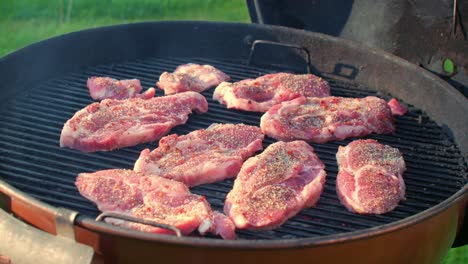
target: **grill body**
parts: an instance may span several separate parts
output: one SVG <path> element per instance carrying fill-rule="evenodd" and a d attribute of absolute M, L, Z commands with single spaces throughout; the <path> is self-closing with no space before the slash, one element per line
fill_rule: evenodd
<path fill-rule="evenodd" d="M 438 263 L 452 243 L 466 203 L 466 180 L 467 121 L 468 110 L 465 99 L 447 85 L 430 74 L 396 57 L 349 42 L 321 35 L 282 28 L 254 25 L 181 22 L 177 23 L 147 23 L 112 27 L 76 33 L 39 43 L 0 60 L 0 68 L 6 81 L 2 85 L 2 104 L 0 122 L 1 180 L 0 191 L 4 193 L 5 207 L 33 225 L 51 233 L 56 233 L 54 207 L 63 207 L 79 212 L 74 229 L 78 241 L 92 246 L 108 260 L 125 262 L 156 257 L 170 261 L 238 261 L 238 257 L 247 262 L 266 260 L 274 262 L 290 262 L 290 258 L 344 261 L 356 255 L 371 263 L 395 263 L 395 259 L 386 259 L 390 255 L 416 263 Z M 260 232 L 238 231 L 239 241 L 224 241 L 214 238 L 179 238 L 141 233 L 92 221 L 98 212 L 94 205 L 80 196 L 73 184 L 77 173 L 110 168 L 131 168 L 142 148 L 156 148 L 157 142 L 111 152 L 87 154 L 57 147 L 62 125 L 78 110 L 92 102 L 84 83 L 92 75 L 141 79 L 143 87 L 153 86 L 162 71 L 173 71 L 177 65 L 188 62 L 207 63 L 222 69 L 235 81 L 277 71 L 301 72 L 307 60 L 302 53 L 280 46 L 274 47 L 288 56 L 258 60 L 262 52 L 269 54 L 268 47 L 251 53 L 252 42 L 258 39 L 298 45 L 310 52 L 310 68 L 330 81 L 334 96 L 359 97 L 374 95 L 387 99 L 394 96 L 410 105 L 410 114 L 396 118 L 397 132 L 393 135 L 372 135 L 368 137 L 398 148 L 403 152 L 408 169 L 404 176 L 407 187 L 407 198 L 395 211 L 379 216 L 362 216 L 350 213 L 339 202 L 334 188 L 337 169 L 335 155 L 338 146 L 348 144 L 350 140 L 312 145 L 327 167 L 327 184 L 317 207 L 305 210 L 277 230 Z M 229 110 L 211 100 L 212 89 L 203 93 L 209 100 L 208 114 L 191 116 L 187 124 L 173 129 L 171 133 L 185 134 L 196 129 L 205 128 L 212 123 L 242 123 L 258 125 L 260 114 Z M 193 192 L 207 196 L 214 209 L 221 210 L 225 196 L 232 186 L 232 179 L 223 182 L 192 188 Z M 416 243 L 419 249 L 408 251 Z M 267 139 L 264 147 L 274 141 Z"/>

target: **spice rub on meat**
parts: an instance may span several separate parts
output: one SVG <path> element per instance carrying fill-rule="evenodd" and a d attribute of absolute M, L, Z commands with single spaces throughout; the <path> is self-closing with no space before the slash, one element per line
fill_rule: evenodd
<path fill-rule="evenodd" d="M 139 93 L 142 89 L 141 83 L 138 79 L 118 80 L 112 78 L 106 77 L 92 77 L 87 80 L 87 86 L 89 90 L 91 96 L 94 100 L 113 99 L 120 99 L 137 98 L 148 99 L 154 97 L 155 93 L 155 88 L 150 88 L 145 92 L 141 94 Z"/>
<path fill-rule="evenodd" d="M 304 141 L 278 142 L 271 145 L 262 153 L 254 157 L 249 158 L 243 165 L 234 183 L 233 188 L 226 198 L 224 211 L 232 220 L 237 228 L 255 230 L 276 228 L 295 215 L 301 210 L 315 205 L 319 198 L 324 187 L 326 175 L 322 161 L 316 155 L 312 147 Z"/>
<path fill-rule="evenodd" d="M 159 143 L 159 147 L 151 152 L 147 149 L 143 150 L 134 167 L 135 171 L 152 174 L 171 179 L 183 182 L 189 186 L 192 186 L 219 181 L 228 178 L 235 177 L 239 171 L 243 161 L 252 155 L 257 151 L 262 149 L 262 142 L 264 136 L 258 127 L 241 124 L 214 124 L 206 129 L 197 130 L 185 135 L 179 136 L 174 134 L 162 138 Z"/>
<path fill-rule="evenodd" d="M 217 85 L 224 81 L 228 81 L 230 77 L 221 71 L 210 65 L 202 65 L 191 63 L 187 64 L 179 65 L 173 73 L 163 72 L 160 76 L 159 81 L 156 85 L 168 95 L 188 91 L 201 92 Z"/>
<path fill-rule="evenodd" d="M 235 227 L 228 217 L 218 212 L 212 211 L 210 206 L 205 197 L 190 193 L 189 188 L 182 183 L 153 175 L 147 175 L 129 170 L 116 169 L 98 171 L 93 173 L 82 173 L 78 175 L 75 183 L 81 195 L 95 203 L 101 211 L 118 213 L 177 227 L 185 236 L 198 229 L 201 234 L 208 232 L 221 236 L 225 239 L 235 239 Z M 151 233 L 174 234 L 170 230 L 106 217 L 105 221 L 112 224 Z"/>
<path fill-rule="evenodd" d="M 265 75 L 255 79 L 248 79 L 233 83 L 223 82 L 216 88 L 213 95 L 213 99 L 217 100 L 222 104 L 227 105 L 227 108 L 231 108 L 248 111 L 260 112 L 264 112 L 274 105 L 286 101 L 302 96 L 311 97 L 321 97 L 330 96 L 330 88 L 328 82 L 321 78 L 312 74 L 301 74 L 279 73 Z"/>
<path fill-rule="evenodd" d="M 363 136 L 373 133 L 384 134 L 394 132 L 395 129 L 393 116 L 389 106 L 384 100 L 373 96 L 362 98 L 326 97 L 322 98 L 302 97 L 276 105 L 270 109 L 262 116 L 260 125 L 262 132 L 269 136 L 279 140 L 287 141 L 300 139 L 316 143 L 323 143 L 334 140 L 342 140 L 346 138 Z"/>
<path fill-rule="evenodd" d="M 207 112 L 208 108 L 207 102 L 204 96 L 194 92 L 184 92 L 176 95 L 146 99 L 135 98 L 124 100 L 105 99 L 99 103 L 94 103 L 75 113 L 73 117 L 66 122 L 62 130 L 60 141 L 60 146 L 72 148 L 87 152 L 100 151 L 107 151 L 119 148 L 126 147 L 157 140 L 169 132 L 171 128 L 177 125 L 184 124 L 188 119 L 188 115 L 194 110 L 200 113 Z"/>
<path fill-rule="evenodd" d="M 379 143 L 375 140 L 370 139 L 366 140 L 355 140 L 345 147 L 340 146 L 336 155 L 339 168 L 336 183 L 336 187 L 337 193 L 343 205 L 351 211 L 362 214 L 382 214 L 393 210 L 405 196 L 405 184 L 403 180 L 402 175 L 406 168 L 404 160 L 399 150 Z"/>

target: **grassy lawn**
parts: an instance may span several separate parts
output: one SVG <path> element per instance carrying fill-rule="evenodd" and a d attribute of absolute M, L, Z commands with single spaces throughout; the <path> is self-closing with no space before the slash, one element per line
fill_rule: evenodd
<path fill-rule="evenodd" d="M 29 44 L 49 37 L 83 29 L 108 25 L 146 21 L 169 20 L 207 20 L 228 21 L 249 22 L 249 16 L 244 0 L 207 0 L 203 1 L 181 0 L 134 0 L 130 1 L 122 0 L 72 0 L 71 8 L 67 8 L 70 0 L 0 0 L 0 57 Z"/>
<path fill-rule="evenodd" d="M 145 21 L 170 20 L 203 20 L 226 21 L 249 22 L 248 12 L 244 0 L 136 0 L 75 0 L 69 9 L 69 0 L 0 0 L 0 57 L 34 42 L 65 33 L 83 29 L 108 25 Z M 444 264 L 468 263 L 468 246 L 452 249 L 443 261 Z"/>

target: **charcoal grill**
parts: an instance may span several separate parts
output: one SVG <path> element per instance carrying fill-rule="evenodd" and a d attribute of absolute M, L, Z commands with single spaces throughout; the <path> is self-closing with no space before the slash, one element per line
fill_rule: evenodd
<path fill-rule="evenodd" d="M 453 242 L 467 199 L 466 156 L 468 148 L 467 129 L 468 104 L 464 97 L 436 77 L 394 56 L 347 41 L 319 34 L 271 26 L 198 22 L 160 22 L 116 26 L 78 32 L 41 42 L 16 52 L 0 60 L 2 103 L 0 111 L 0 193 L 5 208 L 32 225 L 53 234 L 59 234 L 57 208 L 64 208 L 78 214 L 72 220 L 72 238 L 94 248 L 97 260 L 101 257 L 108 261 L 134 261 L 152 256 L 162 260 L 200 262 L 228 262 L 269 260 L 275 263 L 314 257 L 321 260 L 340 260 L 356 254 L 369 262 L 392 263 L 395 259 L 381 259 L 388 254 L 401 254 L 417 259 L 417 263 L 437 263 Z M 326 166 L 327 178 L 325 189 L 316 207 L 304 210 L 280 227 L 270 231 L 237 231 L 238 241 L 224 241 L 214 236 L 204 237 L 195 236 L 178 238 L 173 236 L 144 233 L 94 221 L 99 212 L 93 204 L 79 195 L 74 183 L 77 173 L 113 168 L 132 168 L 142 148 L 157 148 L 157 142 L 109 152 L 87 153 L 59 147 L 60 132 L 63 125 L 75 112 L 92 102 L 85 85 L 89 76 L 110 76 L 118 79 L 139 78 L 144 87 L 152 87 L 162 71 L 173 71 L 177 66 L 189 62 L 211 64 L 231 76 L 233 81 L 256 77 L 271 72 L 286 71 L 299 73 L 309 71 L 320 75 L 330 82 L 334 96 L 359 97 L 373 95 L 386 99 L 396 97 L 409 106 L 409 114 L 396 118 L 397 131 L 391 135 L 371 135 L 367 137 L 400 149 L 408 166 L 404 176 L 407 187 L 407 198 L 393 211 L 383 215 L 362 216 L 349 212 L 340 204 L 335 191 L 337 167 L 335 156 L 338 146 L 349 144 L 350 140 L 311 145 Z M 185 134 L 194 130 L 208 127 L 211 123 L 242 123 L 259 126 L 260 114 L 227 109 L 211 99 L 213 89 L 203 92 L 209 103 L 208 114 L 192 115 L 186 124 L 172 129 L 171 133 Z M 192 192 L 206 196 L 214 209 L 222 210 L 225 197 L 232 187 L 233 179 L 217 183 L 193 187 Z M 412 252 L 404 251 L 413 243 L 421 245 Z M 268 138 L 264 142 L 264 148 L 275 141 Z M 389 241 L 397 244 L 389 248 L 382 248 Z"/>

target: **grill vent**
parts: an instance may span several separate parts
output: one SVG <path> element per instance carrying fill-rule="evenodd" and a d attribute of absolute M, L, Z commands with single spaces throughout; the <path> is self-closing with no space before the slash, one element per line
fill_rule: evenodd
<path fill-rule="evenodd" d="M 230 75 L 233 81 L 256 77 L 273 71 L 244 65 L 238 62 L 218 61 L 203 59 L 171 59 L 151 58 L 146 60 L 88 68 L 82 72 L 69 74 L 37 85 L 20 93 L 17 97 L 4 104 L 0 114 L 0 178 L 19 189 L 51 205 L 65 207 L 79 212 L 84 216 L 95 217 L 99 212 L 92 203 L 80 196 L 73 184 L 78 173 L 113 168 L 132 168 L 142 148 L 156 148 L 156 142 L 110 152 L 86 153 L 59 147 L 59 139 L 62 126 L 75 112 L 92 102 L 86 87 L 86 79 L 91 76 L 110 76 L 118 79 L 139 78 L 145 88 L 155 85 L 156 80 L 163 71 L 172 71 L 180 64 L 191 62 L 211 64 Z M 373 216 L 362 216 L 348 212 L 339 202 L 335 190 L 337 167 L 335 156 L 338 146 L 348 144 L 350 140 L 313 145 L 317 154 L 326 165 L 327 177 L 326 187 L 316 207 L 305 210 L 279 228 L 271 231 L 238 231 L 238 236 L 243 239 L 278 239 L 310 237 L 348 232 L 377 226 L 399 220 L 421 212 L 445 200 L 466 184 L 466 166 L 462 155 L 442 129 L 426 115 L 414 107 L 410 107 L 410 111 L 406 116 L 396 117 L 397 132 L 393 135 L 371 135 L 367 137 L 400 149 L 408 166 L 404 177 L 407 187 L 407 199 L 393 211 L 383 215 Z M 260 114 L 229 110 L 211 99 L 213 88 L 203 93 L 209 101 L 209 112 L 202 115 L 192 115 L 186 125 L 174 128 L 171 133 L 185 134 L 196 129 L 205 128 L 214 123 L 242 123 L 259 126 Z M 222 210 L 226 194 L 231 190 L 233 180 L 191 188 L 194 193 L 205 195 L 214 209 Z M 329 79 L 332 89 L 334 96 L 360 97 L 377 94 L 359 88 L 352 84 Z M 266 139 L 264 147 L 270 145 L 274 140 Z M 377 95 L 389 100 L 389 96 Z M 158 90 L 159 97 L 162 92 Z"/>

